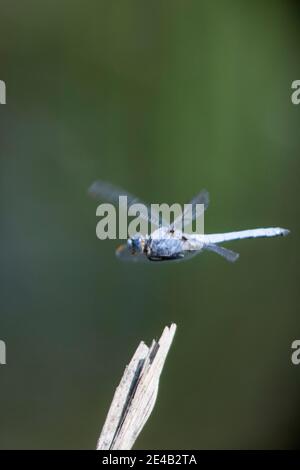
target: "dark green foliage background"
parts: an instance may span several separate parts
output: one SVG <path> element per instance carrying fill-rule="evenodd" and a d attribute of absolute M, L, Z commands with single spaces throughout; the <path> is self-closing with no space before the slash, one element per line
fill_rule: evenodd
<path fill-rule="evenodd" d="M 0 106 L 1 242 L 0 338 L 7 343 L 7 365 L 0 367 L 0 448 L 94 448 L 116 386 L 126 365 L 141 338 L 149 343 L 171 321 L 178 323 L 178 331 L 163 374 L 157 405 L 135 447 L 160 449 L 223 448 L 289 448 L 299 446 L 300 416 L 300 367 L 291 365 L 291 342 L 300 338 L 299 299 L 299 129 L 300 107 L 291 105 L 291 81 L 300 79 L 299 54 L 299 9 L 296 2 L 189 1 L 40 1 L 12 2 L 0 0 L 0 78 L 7 83 L 7 106 Z M 96 177 L 112 181 L 151 202 L 186 202 L 204 186 L 211 192 L 211 204 L 205 220 L 206 231 L 210 232 L 278 225 L 292 229 L 288 239 L 243 241 L 227 245 L 242 254 L 235 266 L 209 252 L 186 263 L 171 265 L 125 265 L 114 259 L 115 242 L 101 242 L 95 237 L 96 204 L 86 196 L 87 187 Z"/>

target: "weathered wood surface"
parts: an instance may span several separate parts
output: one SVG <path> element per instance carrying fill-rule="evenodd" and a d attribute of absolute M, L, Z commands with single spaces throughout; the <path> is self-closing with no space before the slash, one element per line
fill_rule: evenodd
<path fill-rule="evenodd" d="M 136 351 L 129 364 L 126 368 L 120 383 L 116 390 L 104 425 L 97 444 L 97 450 L 127 450 L 131 449 L 147 421 L 154 407 L 158 391 L 159 380 L 166 358 L 174 337 L 176 329 L 176 325 L 171 323 L 171 326 L 165 328 L 158 342 L 154 340 L 149 348 L 144 342 L 140 343 Z"/>

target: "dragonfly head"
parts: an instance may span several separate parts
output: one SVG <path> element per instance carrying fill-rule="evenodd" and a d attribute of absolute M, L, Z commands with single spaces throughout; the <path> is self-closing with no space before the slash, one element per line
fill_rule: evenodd
<path fill-rule="evenodd" d="M 135 235 L 137 236 L 132 237 L 127 240 L 127 246 L 129 251 L 133 254 L 138 253 L 142 253 L 144 249 L 145 243 L 145 238 L 139 235 Z"/>

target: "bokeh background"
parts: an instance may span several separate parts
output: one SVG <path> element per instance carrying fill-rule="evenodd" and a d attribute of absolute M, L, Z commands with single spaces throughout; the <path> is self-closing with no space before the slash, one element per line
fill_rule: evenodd
<path fill-rule="evenodd" d="M 157 449 L 248 448 L 297 448 L 300 443 L 300 368 L 291 364 L 291 342 L 300 338 L 299 297 L 299 126 L 300 108 L 291 104 L 291 82 L 300 78 L 299 55 L 299 5 L 292 1 L 187 1 L 36 1 L 16 2 L 0 0 L 0 78 L 7 84 L 7 105 L 0 106 L 1 244 L 0 338 L 7 344 L 7 365 L 0 367 L 0 448 L 94 448 L 115 389 L 128 362 L 141 339 L 149 343 L 172 320 L 179 327 L 163 373 L 156 407 L 135 448 Z M 114 258 L 115 242 L 96 240 L 96 203 L 87 196 L 87 187 L 98 177 L 120 185 L 150 202 L 186 202 L 204 186 L 211 192 L 211 204 L 204 221 L 207 232 L 280 225 L 292 229 L 287 239 L 241 241 L 226 245 L 242 254 L 234 266 L 208 252 L 186 263 L 154 265 L 126 265 Z"/>

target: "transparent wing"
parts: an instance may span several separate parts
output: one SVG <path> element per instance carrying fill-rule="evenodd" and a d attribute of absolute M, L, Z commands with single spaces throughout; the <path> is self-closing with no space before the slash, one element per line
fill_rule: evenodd
<path fill-rule="evenodd" d="M 191 211 L 187 208 L 184 210 L 183 215 L 178 217 L 173 223 L 172 227 L 182 229 L 182 222 L 184 219 L 185 225 L 186 226 L 188 226 L 195 219 L 197 215 L 202 215 L 196 213 L 196 204 L 203 204 L 204 206 L 204 210 L 208 209 L 209 203 L 209 194 L 207 190 L 203 189 L 189 202 L 189 205 L 192 205 L 192 211 Z"/>
<path fill-rule="evenodd" d="M 127 208 L 134 204 L 143 204 L 147 209 L 148 217 L 141 213 L 140 217 L 149 222 L 159 227 L 160 223 L 160 215 L 151 210 L 151 208 L 140 199 L 121 188 L 104 181 L 97 180 L 89 188 L 88 192 L 93 198 L 102 200 L 106 200 L 114 204 L 119 204 L 119 196 L 127 196 Z M 122 209 L 126 209 L 125 205 L 121 202 Z M 166 222 L 161 221 L 162 225 Z"/>
<path fill-rule="evenodd" d="M 194 257 L 198 255 L 203 251 L 201 250 L 194 250 L 190 251 L 186 251 L 184 252 L 184 256 L 181 258 L 176 259 L 173 261 L 178 262 L 182 262 L 187 261 Z"/>
<path fill-rule="evenodd" d="M 188 203 L 193 205 L 197 204 L 203 204 L 205 210 L 208 208 L 209 204 L 209 194 L 207 190 L 205 189 L 203 189 Z"/>
<path fill-rule="evenodd" d="M 206 250 L 211 251 L 223 257 L 228 261 L 230 262 L 234 262 L 238 259 L 239 255 L 239 254 L 233 251 L 218 245 L 212 243 L 210 244 L 205 244 L 203 248 Z"/>
<path fill-rule="evenodd" d="M 199 254 L 203 252 L 203 250 L 211 251 L 221 256 L 230 262 L 234 262 L 238 259 L 239 255 L 239 254 L 231 250 L 225 248 L 218 245 L 212 244 L 205 244 L 202 250 L 194 250 L 186 252 L 185 251 L 184 257 L 180 259 L 181 261 L 188 260 Z"/>
<path fill-rule="evenodd" d="M 116 250 L 116 257 L 122 261 L 139 262 L 145 263 L 145 262 L 149 263 L 149 261 L 146 255 L 142 253 L 139 253 L 133 254 L 129 251 L 127 245 L 125 244 L 121 244 Z"/>

